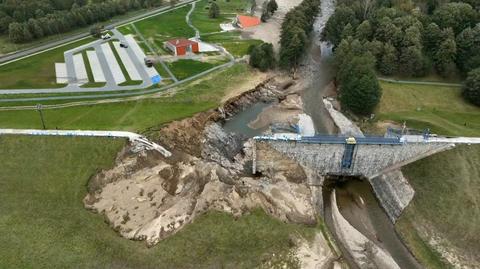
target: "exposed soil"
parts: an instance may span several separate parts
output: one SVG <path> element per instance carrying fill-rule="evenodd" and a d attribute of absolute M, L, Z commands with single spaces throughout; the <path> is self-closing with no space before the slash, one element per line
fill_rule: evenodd
<path fill-rule="evenodd" d="M 278 51 L 279 47 L 279 42 L 281 25 L 286 13 L 292 8 L 296 6 L 301 3 L 301 0 L 277 0 L 278 9 L 270 19 L 266 22 L 254 27 L 245 29 L 242 32 L 242 37 L 250 39 L 259 39 L 265 42 L 274 44 L 274 49 Z M 255 15 L 260 17 L 262 12 L 262 7 L 263 1 L 258 1 L 257 4 L 258 7 Z"/>
<path fill-rule="evenodd" d="M 222 107 L 195 115 L 194 117 L 170 123 L 159 130 L 157 140 L 172 151 L 173 156 L 168 159 L 154 152 L 144 152 L 135 154 L 127 148 L 118 156 L 115 168 L 106 171 L 102 171 L 90 180 L 84 203 L 87 208 L 104 216 L 109 224 L 123 237 L 134 240 L 143 240 L 150 246 L 175 233 L 199 215 L 209 210 L 226 211 L 237 218 L 252 209 L 260 207 L 268 214 L 283 221 L 316 226 L 317 219 L 310 188 L 306 183 L 307 174 L 303 167 L 287 158 L 280 165 L 284 168 L 266 175 L 255 176 L 251 175 L 252 142 L 236 135 L 225 133 L 220 125 L 224 120 L 258 101 L 279 102 L 284 99 L 287 105 L 298 108 L 292 96 L 288 97 L 291 82 L 270 78 L 253 89 L 227 101 Z M 313 243 L 296 237 L 294 254 L 305 269 L 314 264 L 319 268 L 329 268 L 334 257 L 323 235 L 318 233 Z"/>

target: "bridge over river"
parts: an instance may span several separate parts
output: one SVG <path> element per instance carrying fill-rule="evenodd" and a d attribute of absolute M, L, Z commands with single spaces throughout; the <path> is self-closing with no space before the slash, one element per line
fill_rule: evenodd
<path fill-rule="evenodd" d="M 480 144 L 480 138 L 454 137 L 456 138 L 429 136 L 431 135 L 407 135 L 390 137 L 370 136 L 359 136 L 358 137 L 323 135 L 306 137 L 296 134 L 287 133 L 264 136 L 258 136 L 254 138 L 255 144 L 253 163 L 253 173 L 260 172 L 275 168 L 277 162 L 286 157 L 294 160 L 314 171 L 319 176 L 347 176 L 367 178 L 373 178 L 397 169 L 403 166 L 439 152 L 453 148 L 457 144 Z M 272 149 L 281 154 L 272 154 Z"/>

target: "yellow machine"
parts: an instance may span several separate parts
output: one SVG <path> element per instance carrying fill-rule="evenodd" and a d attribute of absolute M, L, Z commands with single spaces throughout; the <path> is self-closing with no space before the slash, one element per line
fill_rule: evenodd
<path fill-rule="evenodd" d="M 355 138 L 354 137 L 350 137 L 346 139 L 346 143 L 350 145 L 353 145 L 357 143 Z"/>

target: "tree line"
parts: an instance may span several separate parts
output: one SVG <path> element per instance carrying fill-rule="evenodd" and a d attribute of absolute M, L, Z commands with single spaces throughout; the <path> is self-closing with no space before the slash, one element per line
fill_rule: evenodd
<path fill-rule="evenodd" d="M 7 34 L 12 42 L 17 43 L 28 42 L 46 36 L 63 33 L 67 32 L 76 28 L 83 27 L 99 22 L 105 21 L 117 15 L 125 14 L 128 11 L 159 6 L 163 4 L 163 0 L 95 0 L 91 1 L 83 0 L 7 0 L 0 2 L 0 34 Z"/>
<path fill-rule="evenodd" d="M 465 2 L 456 1 L 441 4 L 435 0 L 426 1 L 425 5 L 416 6 L 412 1 L 373 0 L 339 0 L 336 12 L 329 18 L 323 33 L 323 39 L 333 44 L 334 48 L 338 82 L 341 84 L 340 100 L 344 99 L 345 106 L 356 113 L 367 114 L 372 112 L 381 93 L 373 75 L 377 71 L 384 75 L 423 76 L 433 71 L 444 77 L 448 77 L 454 74 L 465 75 L 480 66 L 480 25 L 477 25 L 480 17 L 477 8 Z M 354 100 L 353 96 L 360 94 L 360 88 L 353 89 L 349 87 L 353 79 L 361 79 L 361 83 L 366 83 L 379 91 L 373 92 L 363 92 L 364 99 Z M 363 63 L 361 69 L 370 68 L 369 72 L 351 69 L 358 62 Z"/>
<path fill-rule="evenodd" d="M 281 26 L 279 63 L 281 67 L 285 69 L 296 68 L 305 54 L 310 34 L 313 29 L 313 24 L 320 8 L 320 0 L 303 0 L 299 5 L 292 9 L 287 13 Z"/>

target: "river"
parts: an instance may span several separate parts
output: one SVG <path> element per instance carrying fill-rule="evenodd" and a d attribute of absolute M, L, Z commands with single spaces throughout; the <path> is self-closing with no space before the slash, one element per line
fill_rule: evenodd
<path fill-rule="evenodd" d="M 393 225 L 376 199 L 372 189 L 367 181 L 349 180 L 343 183 L 334 183 L 329 187 L 324 189 L 323 197 L 328 197 L 332 189 L 336 189 L 337 197 L 337 202 L 341 213 L 349 223 L 373 242 L 389 253 L 401 268 L 422 268 L 404 245 L 398 236 Z M 314 123 L 317 134 L 333 133 L 335 129 L 321 100 L 325 94 L 327 86 L 333 79 L 333 73 L 331 65 L 332 48 L 329 44 L 321 41 L 320 37 L 327 21 L 335 9 L 335 0 L 322 0 L 321 5 L 321 13 L 315 22 L 311 45 L 307 48 L 309 52 L 299 70 L 298 79 L 303 90 L 301 94 L 305 113 L 311 116 Z M 248 137 L 262 134 L 266 129 L 253 129 L 247 126 L 252 121 L 266 108 L 272 104 L 259 102 L 229 119 L 224 126 L 227 131 L 238 133 Z M 331 220 L 329 198 L 324 201 L 325 207 L 325 222 L 336 238 L 335 231 Z M 337 237 L 337 242 L 345 260 L 350 268 L 357 268 L 353 260 Z"/>

